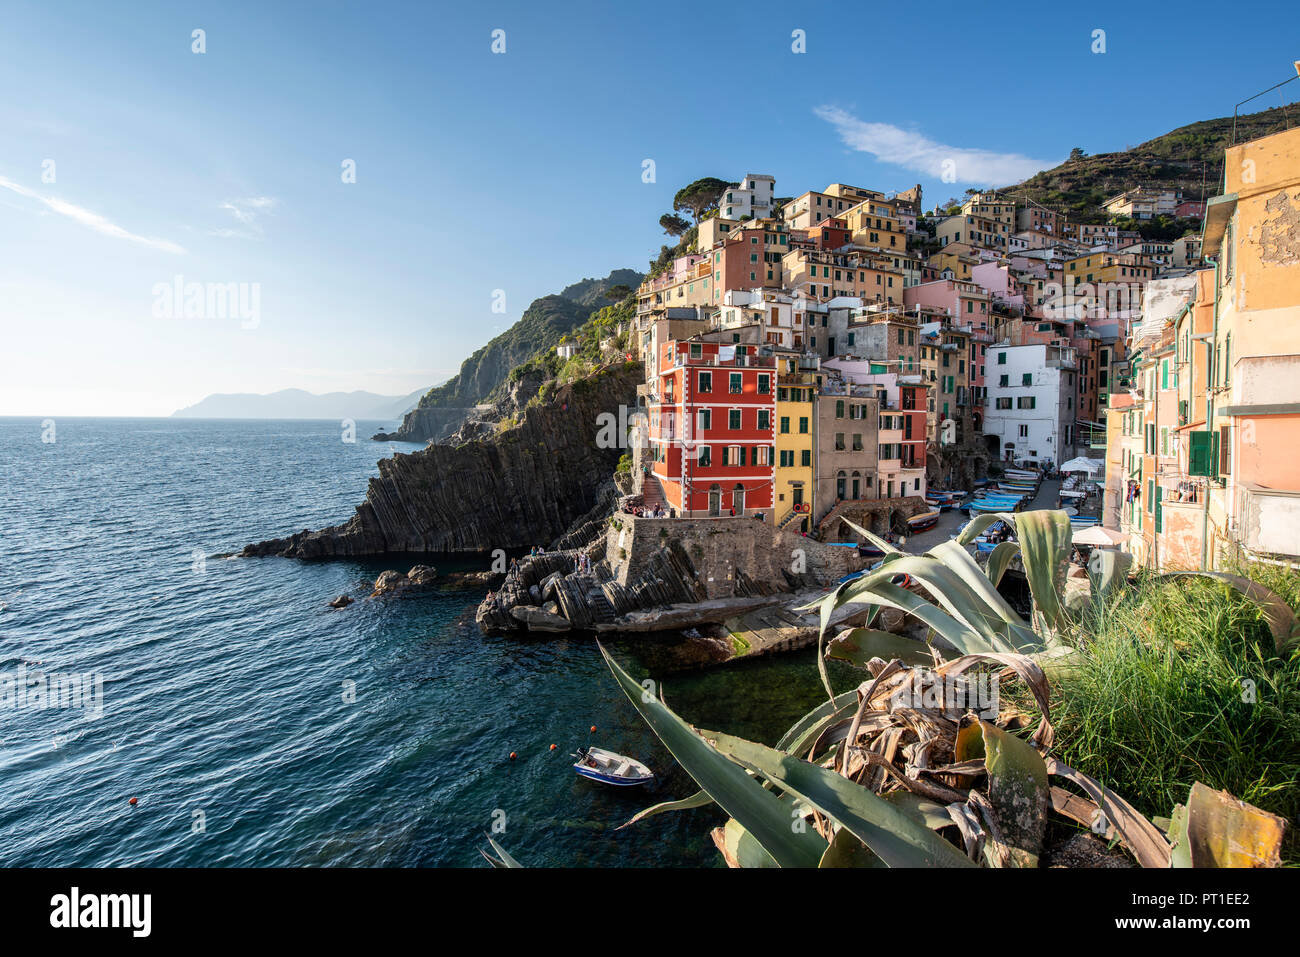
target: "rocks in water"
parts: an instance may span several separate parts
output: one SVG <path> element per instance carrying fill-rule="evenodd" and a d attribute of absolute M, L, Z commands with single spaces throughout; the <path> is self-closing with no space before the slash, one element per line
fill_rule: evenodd
<path fill-rule="evenodd" d="M 425 565 L 416 565 L 410 569 L 407 575 L 408 580 L 413 584 L 422 586 L 433 584 L 437 577 L 437 572 L 435 568 Z"/>
<path fill-rule="evenodd" d="M 371 597 L 397 592 L 409 583 L 407 576 L 394 570 L 386 570 L 379 575 L 375 581 Z"/>
<path fill-rule="evenodd" d="M 415 565 L 406 574 L 393 570 L 387 570 L 381 573 L 376 580 L 370 597 L 399 593 L 413 587 L 424 587 L 435 584 L 439 578 L 435 567 L 424 565 Z"/>
<path fill-rule="evenodd" d="M 533 605 L 517 605 L 511 609 L 510 614 L 516 620 L 522 623 L 531 631 L 558 633 L 570 631 L 572 627 L 568 619 Z"/>
<path fill-rule="evenodd" d="M 328 603 L 331 608 L 339 609 L 344 608 L 353 603 L 355 599 L 345 594 L 339 596 Z"/>

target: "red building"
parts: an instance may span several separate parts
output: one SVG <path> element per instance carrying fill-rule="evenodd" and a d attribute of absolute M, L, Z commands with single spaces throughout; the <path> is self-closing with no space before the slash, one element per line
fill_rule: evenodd
<path fill-rule="evenodd" d="M 654 471 L 670 504 L 681 517 L 726 516 L 771 512 L 773 506 L 774 464 L 775 360 L 770 356 L 758 356 L 756 346 L 672 339 L 662 345 L 655 394 L 650 405 L 650 438 Z"/>
<path fill-rule="evenodd" d="M 904 431 L 901 446 L 901 469 L 925 469 L 926 463 L 928 396 L 928 386 L 909 376 L 899 378 L 900 404 L 904 419 Z"/>

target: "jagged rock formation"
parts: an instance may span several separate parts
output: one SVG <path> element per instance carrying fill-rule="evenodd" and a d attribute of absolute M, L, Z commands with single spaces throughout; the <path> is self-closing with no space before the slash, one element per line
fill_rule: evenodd
<path fill-rule="evenodd" d="M 694 566 L 682 545 L 673 540 L 650 556 L 627 585 L 615 581 L 604 558 L 604 532 L 584 548 L 526 556 L 512 567 L 500 589 L 483 600 L 475 617 L 480 629 L 489 634 L 518 630 L 556 630 L 551 627 L 533 628 L 536 611 L 553 602 L 555 611 L 572 629 L 588 631 L 615 624 L 618 618 L 638 609 L 704 601 L 707 593 Z M 589 575 L 575 572 L 575 560 L 579 553 L 585 553 L 592 564 Z"/>
<path fill-rule="evenodd" d="M 465 360 L 456 376 L 425 394 L 395 432 L 375 434 L 374 440 L 417 441 L 440 440 L 449 436 L 468 418 L 474 417 L 476 407 L 486 402 L 517 366 L 541 351 L 553 350 L 562 336 L 580 327 L 594 311 L 607 303 L 605 292 L 618 284 L 637 288 L 643 275 L 631 269 L 618 269 L 603 279 L 584 279 L 567 287 L 559 293 L 534 300 L 518 321 Z"/>
<path fill-rule="evenodd" d="M 552 399 L 525 407 L 519 423 L 485 439 L 476 439 L 460 445 L 436 444 L 411 454 L 401 454 L 379 461 L 380 476 L 371 480 L 366 500 L 346 524 L 246 546 L 241 555 L 319 558 L 397 553 L 480 553 L 550 542 L 569 531 L 577 519 L 592 520 L 602 501 L 622 450 L 597 448 L 598 416 L 605 411 L 617 416 L 619 405 L 632 405 L 642 373 L 640 365 L 629 362 L 560 388 Z"/>

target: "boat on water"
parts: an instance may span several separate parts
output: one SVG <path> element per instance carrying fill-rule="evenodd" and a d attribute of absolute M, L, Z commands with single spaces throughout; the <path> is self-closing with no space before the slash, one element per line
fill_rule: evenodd
<path fill-rule="evenodd" d="M 940 509 L 936 508 L 928 512 L 919 514 L 907 519 L 907 524 L 910 531 L 915 532 L 923 531 L 932 528 L 937 524 L 940 514 Z"/>
<path fill-rule="evenodd" d="M 576 773 L 589 779 L 616 786 L 625 787 L 643 785 L 654 779 L 654 775 L 646 765 L 632 758 L 596 747 L 578 748 L 575 755 L 578 759 L 573 766 Z"/>

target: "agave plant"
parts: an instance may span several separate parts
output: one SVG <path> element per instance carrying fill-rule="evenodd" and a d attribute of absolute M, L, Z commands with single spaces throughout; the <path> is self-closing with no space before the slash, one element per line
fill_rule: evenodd
<path fill-rule="evenodd" d="M 712 838 L 730 866 L 1038 866 L 1052 814 L 1085 826 L 1099 837 L 1121 845 L 1145 868 L 1242 862 L 1276 865 L 1284 822 L 1225 795 L 1211 801 L 1194 790 L 1165 833 L 1103 784 L 1053 758 L 1048 679 L 1042 665 L 1059 654 L 1067 654 L 1085 618 L 1061 598 L 1072 528 L 1063 511 L 984 514 L 973 519 L 958 538 L 918 555 L 905 554 L 863 528 L 847 523 L 887 554 L 879 568 L 844 584 L 811 608 L 821 606 L 818 665 L 828 699 L 799 720 L 773 747 L 712 731 L 694 729 L 636 682 L 602 649 L 611 670 L 630 700 L 701 790 L 690 797 L 648 808 L 627 824 L 667 811 L 718 804 L 730 817 Z M 966 691 L 977 678 L 1024 682 L 1042 715 L 1031 734 L 1024 716 L 1013 709 L 971 708 Z M 1245 579 L 1217 575 L 1263 603 L 1279 649 L 1296 638 L 1295 617 L 1282 599 Z M 1020 556 L 1033 600 L 1032 621 L 1025 621 L 997 591 L 997 584 L 1015 557 Z M 1000 544 L 981 569 L 964 546 L 999 519 L 1015 527 L 1018 541 Z M 1122 559 L 1104 559 L 1090 569 L 1091 603 L 1104 602 L 1125 580 L 1127 565 Z M 894 608 L 918 619 L 929 628 L 924 643 L 871 627 L 882 608 Z M 827 655 L 865 669 L 870 676 L 852 691 L 835 695 L 825 668 Z M 836 609 L 853 604 L 868 605 L 865 626 L 843 630 L 827 644 L 826 633 Z M 894 583 L 905 572 L 933 601 Z M 1233 841 L 1217 840 L 1227 826 L 1235 829 Z M 1223 848 L 1247 848 L 1235 859 Z"/>

